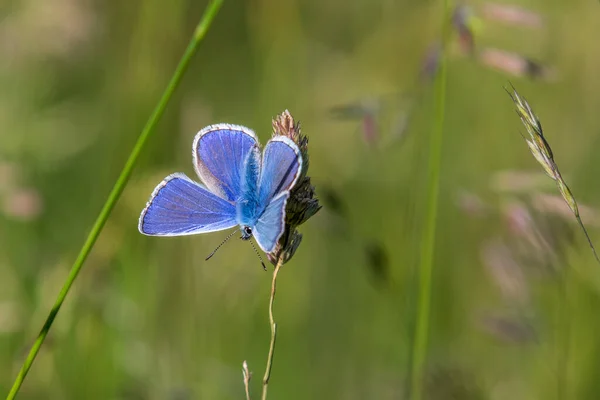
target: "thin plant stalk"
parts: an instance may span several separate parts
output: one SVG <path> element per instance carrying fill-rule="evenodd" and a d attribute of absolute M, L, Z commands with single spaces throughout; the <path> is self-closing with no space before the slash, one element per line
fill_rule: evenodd
<path fill-rule="evenodd" d="M 150 135 L 153 131 L 164 112 L 175 90 L 181 81 L 199 45 L 207 33 L 212 22 L 216 16 L 223 0 L 213 0 L 208 5 L 175 71 L 162 96 L 142 131 L 119 176 L 92 228 L 77 257 L 61 290 L 39 334 L 21 368 L 6 399 L 11 400 L 16 397 L 26 376 L 36 358 L 41 347 L 58 313 L 82 267 L 93 247 L 114 207 L 123 191 L 131 175 L 135 165 Z"/>
<path fill-rule="evenodd" d="M 271 332 L 270 344 L 265 372 L 263 378 L 263 383 L 261 400 L 266 400 L 267 398 L 268 386 L 270 378 L 274 355 L 277 330 L 277 325 L 275 321 L 273 312 L 276 289 L 276 282 L 279 270 L 283 264 L 283 259 L 280 258 L 275 267 L 273 272 L 272 281 L 269 304 L 269 321 Z"/>
<path fill-rule="evenodd" d="M 436 78 L 436 109 L 434 125 L 430 137 L 430 148 L 428 161 L 428 181 L 426 217 L 426 222 L 423 229 L 421 240 L 416 322 L 413 340 L 412 357 L 410 369 L 410 400 L 422 400 L 424 390 L 423 386 L 426 368 L 431 302 L 432 276 L 437 217 L 439 190 L 439 182 L 443 137 L 443 129 L 445 113 L 446 81 L 446 66 L 445 43 L 447 39 L 447 1 L 444 0 L 444 8 L 442 36 L 443 44 L 440 56 L 439 72 Z"/>
<path fill-rule="evenodd" d="M 252 374 L 251 373 L 248 368 L 248 366 L 247 361 L 244 361 L 242 365 L 243 378 L 245 393 L 246 400 L 251 400 L 250 391 L 250 382 Z"/>

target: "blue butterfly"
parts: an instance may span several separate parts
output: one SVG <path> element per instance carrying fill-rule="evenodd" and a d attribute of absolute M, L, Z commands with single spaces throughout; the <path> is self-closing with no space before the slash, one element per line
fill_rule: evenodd
<path fill-rule="evenodd" d="M 215 124 L 207 127 L 198 132 L 193 143 L 193 158 L 195 171 L 204 184 L 197 183 L 181 173 L 175 173 L 165 178 L 154 190 L 139 219 L 139 231 L 143 234 L 153 236 L 179 236 L 219 231 L 239 226 L 243 241 L 254 237 L 263 251 L 270 254 L 284 231 L 285 210 L 287 201 L 302 169 L 302 159 L 298 146 L 286 136 L 275 136 L 267 143 L 261 156 L 258 140 L 254 132 L 246 127 L 227 124 Z"/>

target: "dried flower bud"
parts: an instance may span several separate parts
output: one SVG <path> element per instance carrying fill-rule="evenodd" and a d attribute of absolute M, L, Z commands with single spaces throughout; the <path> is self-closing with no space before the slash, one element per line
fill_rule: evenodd
<path fill-rule="evenodd" d="M 292 231 L 288 231 L 287 229 L 289 225 L 286 225 L 286 230 L 282 236 L 277 244 L 275 249 L 272 253 L 268 253 L 267 256 L 268 260 L 275 266 L 281 257 L 281 259 L 283 264 L 287 263 L 294 255 L 302 240 L 303 235 L 301 234 L 295 229 Z"/>
<path fill-rule="evenodd" d="M 355 102 L 337 106 L 330 109 L 331 114 L 335 119 L 346 120 L 361 120 L 363 137 L 366 143 L 371 146 L 377 145 L 380 139 L 379 122 L 383 110 L 383 99 L 379 98 L 365 98 Z"/>
<path fill-rule="evenodd" d="M 475 18 L 473 11 L 470 6 L 462 5 L 456 5 L 452 14 L 452 24 L 459 36 L 459 44 L 462 51 L 472 55 L 475 49 L 474 40 L 474 35 L 473 22 Z"/>
<path fill-rule="evenodd" d="M 275 265 L 279 262 L 285 263 L 291 259 L 301 242 L 303 236 L 295 229 L 305 222 L 319 211 L 321 207 L 318 200 L 315 196 L 315 190 L 310 181 L 310 177 L 307 174 L 309 165 L 308 142 L 308 138 L 304 135 L 302 135 L 299 123 L 296 123 L 288 110 L 286 110 L 273 120 L 273 136 L 285 136 L 289 138 L 297 144 L 300 150 L 302 157 L 302 169 L 298 180 L 292 189 L 286 207 L 286 214 L 285 229 L 277 244 L 275 249 L 267 255 L 270 262 Z"/>

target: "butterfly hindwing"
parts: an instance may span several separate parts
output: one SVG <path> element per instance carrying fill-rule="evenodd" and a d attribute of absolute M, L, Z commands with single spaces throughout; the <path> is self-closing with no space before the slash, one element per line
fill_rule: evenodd
<path fill-rule="evenodd" d="M 195 169 L 200 178 L 209 190 L 232 203 L 238 200 L 241 194 L 241 187 L 244 165 L 249 152 L 253 147 L 258 146 L 256 136 L 252 130 L 242 126 L 227 124 L 216 124 L 204 128 L 196 135 L 193 146 L 193 156 Z"/>
<path fill-rule="evenodd" d="M 203 186 L 193 181 L 183 174 L 177 173 L 169 176 L 156 187 L 139 219 L 139 231 L 144 234 L 152 236 L 175 236 L 196 234 L 223 230 L 236 226 L 236 210 L 234 205 L 212 193 Z"/>
<path fill-rule="evenodd" d="M 285 209 L 288 197 L 290 192 L 284 191 L 274 198 L 268 205 L 256 223 L 253 229 L 253 233 L 260 247 L 264 252 L 269 253 L 273 251 L 277 242 L 283 233 L 285 225 Z"/>

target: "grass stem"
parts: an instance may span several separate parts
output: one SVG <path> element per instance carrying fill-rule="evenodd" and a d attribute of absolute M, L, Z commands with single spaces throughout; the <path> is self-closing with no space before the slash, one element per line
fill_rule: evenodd
<path fill-rule="evenodd" d="M 447 39 L 446 31 L 447 19 L 447 0 L 444 0 L 444 8 L 442 37 L 443 43 L 440 56 L 440 62 L 435 89 L 436 109 L 434 125 L 430 137 L 430 146 L 428 162 L 428 186 L 426 204 L 426 222 L 423 229 L 421 240 L 416 322 L 413 340 L 412 358 L 410 369 L 410 400 L 419 400 L 423 398 L 423 384 L 426 367 L 426 357 L 428 344 L 431 298 L 433 259 L 435 243 L 441 161 L 444 119 L 445 115 L 446 79 L 446 66 L 445 43 Z"/>
<path fill-rule="evenodd" d="M 26 376 L 37 356 L 53 323 L 84 263 L 92 249 L 114 207 L 123 191 L 129 179 L 144 146 L 164 112 L 175 90 L 181 81 L 188 66 L 199 45 L 205 36 L 221 5 L 224 0 L 213 0 L 209 4 L 195 30 L 193 36 L 184 53 L 175 71 L 162 96 L 139 136 L 137 141 L 118 178 L 80 251 L 58 296 L 45 322 L 23 364 L 6 399 L 13 400 L 18 393 Z"/>
<path fill-rule="evenodd" d="M 263 377 L 263 384 L 261 400 L 266 400 L 273 361 L 276 341 L 277 325 L 274 319 L 273 310 L 276 291 L 276 282 L 278 273 L 283 263 L 281 258 L 273 272 L 269 304 L 269 320 L 271 331 L 271 337 L 265 373 Z"/>

